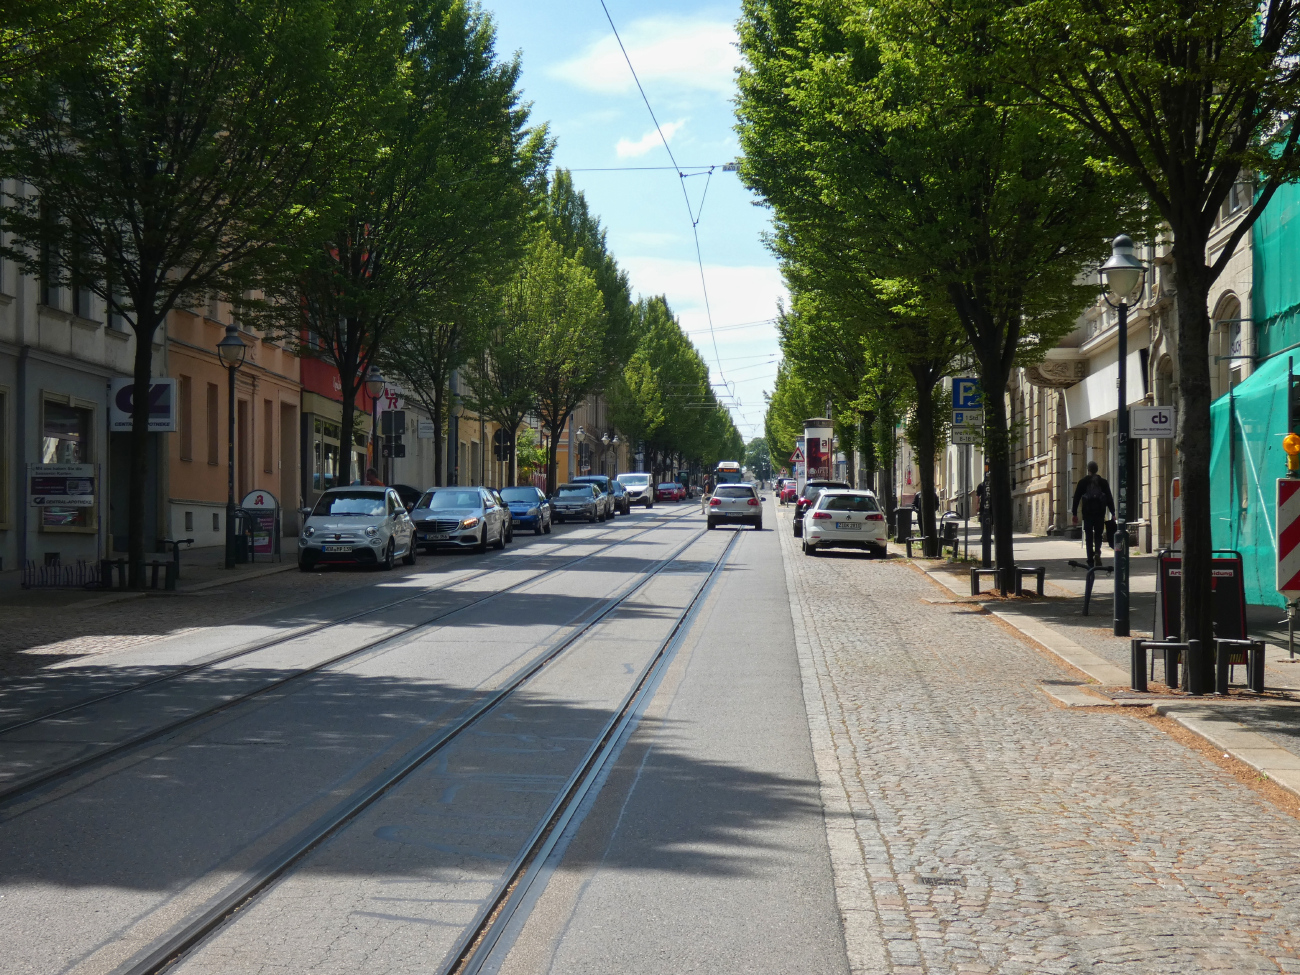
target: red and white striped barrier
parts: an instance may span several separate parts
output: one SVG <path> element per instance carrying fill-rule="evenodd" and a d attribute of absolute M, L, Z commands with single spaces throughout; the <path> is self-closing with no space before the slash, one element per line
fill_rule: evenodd
<path fill-rule="evenodd" d="M 1278 537 L 1277 590 L 1290 601 L 1300 597 L 1300 478 L 1282 478 L 1277 481 L 1277 525 Z"/>

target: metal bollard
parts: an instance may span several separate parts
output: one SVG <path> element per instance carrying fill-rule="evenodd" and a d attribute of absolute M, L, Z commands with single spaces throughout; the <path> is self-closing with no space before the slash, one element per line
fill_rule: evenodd
<path fill-rule="evenodd" d="M 1250 641 L 1250 646 L 1248 651 L 1247 676 L 1248 689 L 1257 694 L 1262 694 L 1264 690 L 1265 648 L 1263 641 Z"/>
<path fill-rule="evenodd" d="M 1179 687 L 1178 676 L 1178 667 L 1181 648 L 1173 645 L 1167 645 L 1164 656 L 1165 668 L 1165 685 L 1171 689 Z"/>
<path fill-rule="evenodd" d="M 1146 642 L 1140 639 L 1131 639 L 1131 689 L 1136 692 L 1146 693 L 1148 691 Z M 1091 582 L 1091 574 L 1088 581 Z"/>
<path fill-rule="evenodd" d="M 1231 665 L 1231 645 L 1229 641 L 1223 640 L 1215 640 L 1215 693 L 1224 696 L 1229 695 L 1229 681 Z"/>

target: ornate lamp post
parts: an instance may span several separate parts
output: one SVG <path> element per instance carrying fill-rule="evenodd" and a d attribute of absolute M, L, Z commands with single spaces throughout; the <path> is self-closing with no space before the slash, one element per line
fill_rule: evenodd
<path fill-rule="evenodd" d="M 1135 257 L 1132 238 L 1121 234 L 1112 242 L 1112 255 L 1100 269 L 1110 290 L 1106 301 L 1118 310 L 1118 383 L 1117 442 L 1117 480 L 1115 556 L 1114 609 L 1113 633 L 1117 636 L 1128 636 L 1130 632 L 1129 596 L 1128 507 L 1128 463 L 1129 415 L 1127 404 L 1127 323 L 1128 301 L 1140 284 L 1145 271 L 1143 263 Z"/>
<path fill-rule="evenodd" d="M 248 346 L 240 337 L 238 327 L 234 324 L 228 324 L 224 336 L 217 344 L 217 351 L 221 362 L 228 369 L 228 495 L 226 509 L 225 554 L 225 568 L 233 568 L 235 563 L 235 406 L 236 372 L 245 361 Z"/>

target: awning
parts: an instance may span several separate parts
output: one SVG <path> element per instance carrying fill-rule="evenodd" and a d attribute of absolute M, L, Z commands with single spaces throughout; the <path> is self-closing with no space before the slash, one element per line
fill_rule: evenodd
<path fill-rule="evenodd" d="M 1102 419 L 1117 414 L 1117 387 L 1120 364 L 1116 361 L 1102 368 L 1075 385 L 1065 389 L 1067 428 L 1076 428 L 1094 420 Z M 1127 357 L 1127 405 L 1131 406 L 1141 402 L 1147 394 L 1147 373 L 1146 368 L 1147 350 L 1140 349 L 1129 353 Z"/>

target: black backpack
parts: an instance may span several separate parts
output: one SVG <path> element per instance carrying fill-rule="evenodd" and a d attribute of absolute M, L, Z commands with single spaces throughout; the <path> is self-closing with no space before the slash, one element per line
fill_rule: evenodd
<path fill-rule="evenodd" d="M 1089 476 L 1089 483 L 1085 490 L 1081 500 L 1083 509 L 1086 514 L 1102 514 L 1106 510 L 1107 502 L 1107 493 L 1103 485 L 1100 475 L 1094 474 Z"/>

